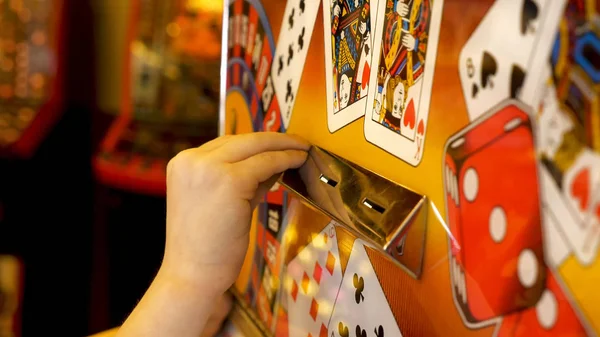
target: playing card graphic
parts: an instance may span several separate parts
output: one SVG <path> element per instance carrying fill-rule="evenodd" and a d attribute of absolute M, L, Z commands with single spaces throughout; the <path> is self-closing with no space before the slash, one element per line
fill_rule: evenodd
<path fill-rule="evenodd" d="M 565 0 L 497 0 L 492 6 L 462 49 L 459 58 L 459 74 L 470 120 L 477 118 L 499 103 L 508 98 L 517 98 L 528 104 L 533 104 L 533 92 L 537 89 L 540 76 L 547 64 L 538 61 L 549 57 L 553 41 L 553 34 L 546 33 L 556 29 L 565 4 Z"/>
<path fill-rule="evenodd" d="M 441 19 L 443 0 L 416 0 L 410 1 L 392 0 L 380 2 L 377 11 L 377 25 L 375 30 L 373 66 L 367 103 L 367 118 L 365 118 L 365 135 L 368 141 L 395 155 L 413 166 L 418 165 L 422 159 L 423 145 L 427 124 L 433 77 Z"/>
<path fill-rule="evenodd" d="M 309 45 L 311 40 L 314 26 L 320 2 L 320 0 L 288 0 L 286 6 L 273 62 L 271 69 L 271 73 L 275 94 L 279 103 L 283 122 L 286 129 L 288 128 L 302 75 Z"/>
<path fill-rule="evenodd" d="M 402 336 L 397 323 L 365 249 L 364 245 L 360 240 L 356 240 L 351 253 L 328 327 L 329 336 L 334 337 L 364 336 L 383 337 Z"/>
<path fill-rule="evenodd" d="M 325 51 L 326 57 L 326 75 L 327 95 L 328 125 L 330 132 L 334 132 L 364 115 L 365 111 L 370 78 L 372 51 L 372 31 L 376 13 L 370 10 L 377 8 L 378 0 L 325 0 L 323 6 Z"/>
<path fill-rule="evenodd" d="M 285 287 L 285 301 L 288 313 L 288 319 L 289 337 L 306 337 L 307 333 L 313 336 L 323 336 L 326 331 L 332 309 L 342 278 L 342 272 L 335 228 L 334 224 L 330 224 L 311 241 L 287 266 L 287 271 L 284 277 Z"/>

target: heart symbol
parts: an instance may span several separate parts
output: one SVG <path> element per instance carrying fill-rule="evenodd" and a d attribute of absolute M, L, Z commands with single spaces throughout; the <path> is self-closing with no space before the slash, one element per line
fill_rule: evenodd
<path fill-rule="evenodd" d="M 424 134 L 424 124 L 423 120 L 420 120 L 420 121 L 418 125 L 417 131 L 418 135 L 419 135 L 423 136 Z"/>
<path fill-rule="evenodd" d="M 362 85 L 362 90 L 365 90 L 368 84 L 370 77 L 370 67 L 369 63 L 365 63 L 365 65 L 363 69 L 362 80 L 363 78 L 362 82 L 361 87 Z"/>
<path fill-rule="evenodd" d="M 588 207 L 589 197 L 589 169 L 586 168 L 578 173 L 573 182 L 571 186 L 570 192 L 574 198 L 579 200 L 579 206 L 581 210 L 585 211 Z"/>
<path fill-rule="evenodd" d="M 405 111 L 404 119 L 403 123 L 405 127 L 409 127 L 410 129 L 414 129 L 415 125 L 415 117 L 416 119 L 415 112 L 414 103 L 412 99 L 411 99 Z"/>

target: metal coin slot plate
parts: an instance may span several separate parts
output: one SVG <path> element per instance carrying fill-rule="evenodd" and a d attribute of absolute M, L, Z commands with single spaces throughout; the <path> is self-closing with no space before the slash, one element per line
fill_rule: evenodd
<path fill-rule="evenodd" d="M 281 184 L 314 208 L 330 216 L 339 223 L 392 257 L 410 274 L 417 278 L 421 275 L 427 215 L 427 198 L 407 188 L 397 184 L 322 149 L 312 146 L 307 161 L 301 168 L 285 171 L 280 180 Z"/>

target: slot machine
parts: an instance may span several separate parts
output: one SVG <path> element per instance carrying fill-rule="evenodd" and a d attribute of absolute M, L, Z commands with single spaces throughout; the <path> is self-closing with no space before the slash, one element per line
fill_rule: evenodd
<path fill-rule="evenodd" d="M 600 165 L 598 115 L 600 30 L 598 5 L 592 1 L 491 0 L 479 1 L 453 0 L 226 0 L 224 21 L 221 134 L 273 131 L 299 134 L 314 144 L 303 167 L 285 172 L 257 209 L 252 222 L 250 247 L 240 275 L 232 290 L 237 301 L 230 321 L 247 336 L 356 337 L 377 336 L 600 336 L 600 298 L 596 289 L 600 273 Z M 224 335 L 238 335 L 229 328 Z"/>
<path fill-rule="evenodd" d="M 119 109 L 101 143 L 99 152 L 94 161 L 94 170 L 99 181 L 108 186 L 143 194 L 163 196 L 165 192 L 165 171 L 168 160 L 183 149 L 199 145 L 215 137 L 218 131 L 219 78 L 220 60 L 222 2 L 182 0 L 175 1 L 131 0 L 132 13 L 129 21 L 125 54 L 122 97 Z"/>
<path fill-rule="evenodd" d="M 0 155 L 7 157 L 30 158 L 41 142 L 60 116 L 64 100 L 63 80 L 65 72 L 64 23 L 64 1 L 19 0 L 0 2 Z"/>

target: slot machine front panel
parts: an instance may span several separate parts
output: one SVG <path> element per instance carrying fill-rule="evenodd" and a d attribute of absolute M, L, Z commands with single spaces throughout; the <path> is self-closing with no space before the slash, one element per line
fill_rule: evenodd
<path fill-rule="evenodd" d="M 286 132 L 301 135 L 314 145 L 303 168 L 285 172 L 253 216 L 250 249 L 234 291 L 238 300 L 233 320 L 251 335 L 300 336 L 500 336 L 551 335 L 594 336 L 600 334 L 600 308 L 594 285 L 600 274 L 600 214 L 597 206 L 600 194 L 600 155 L 597 149 L 597 28 L 598 10 L 596 3 L 576 1 L 346 0 L 229 0 L 225 7 L 221 133 L 226 134 L 266 131 Z"/>

